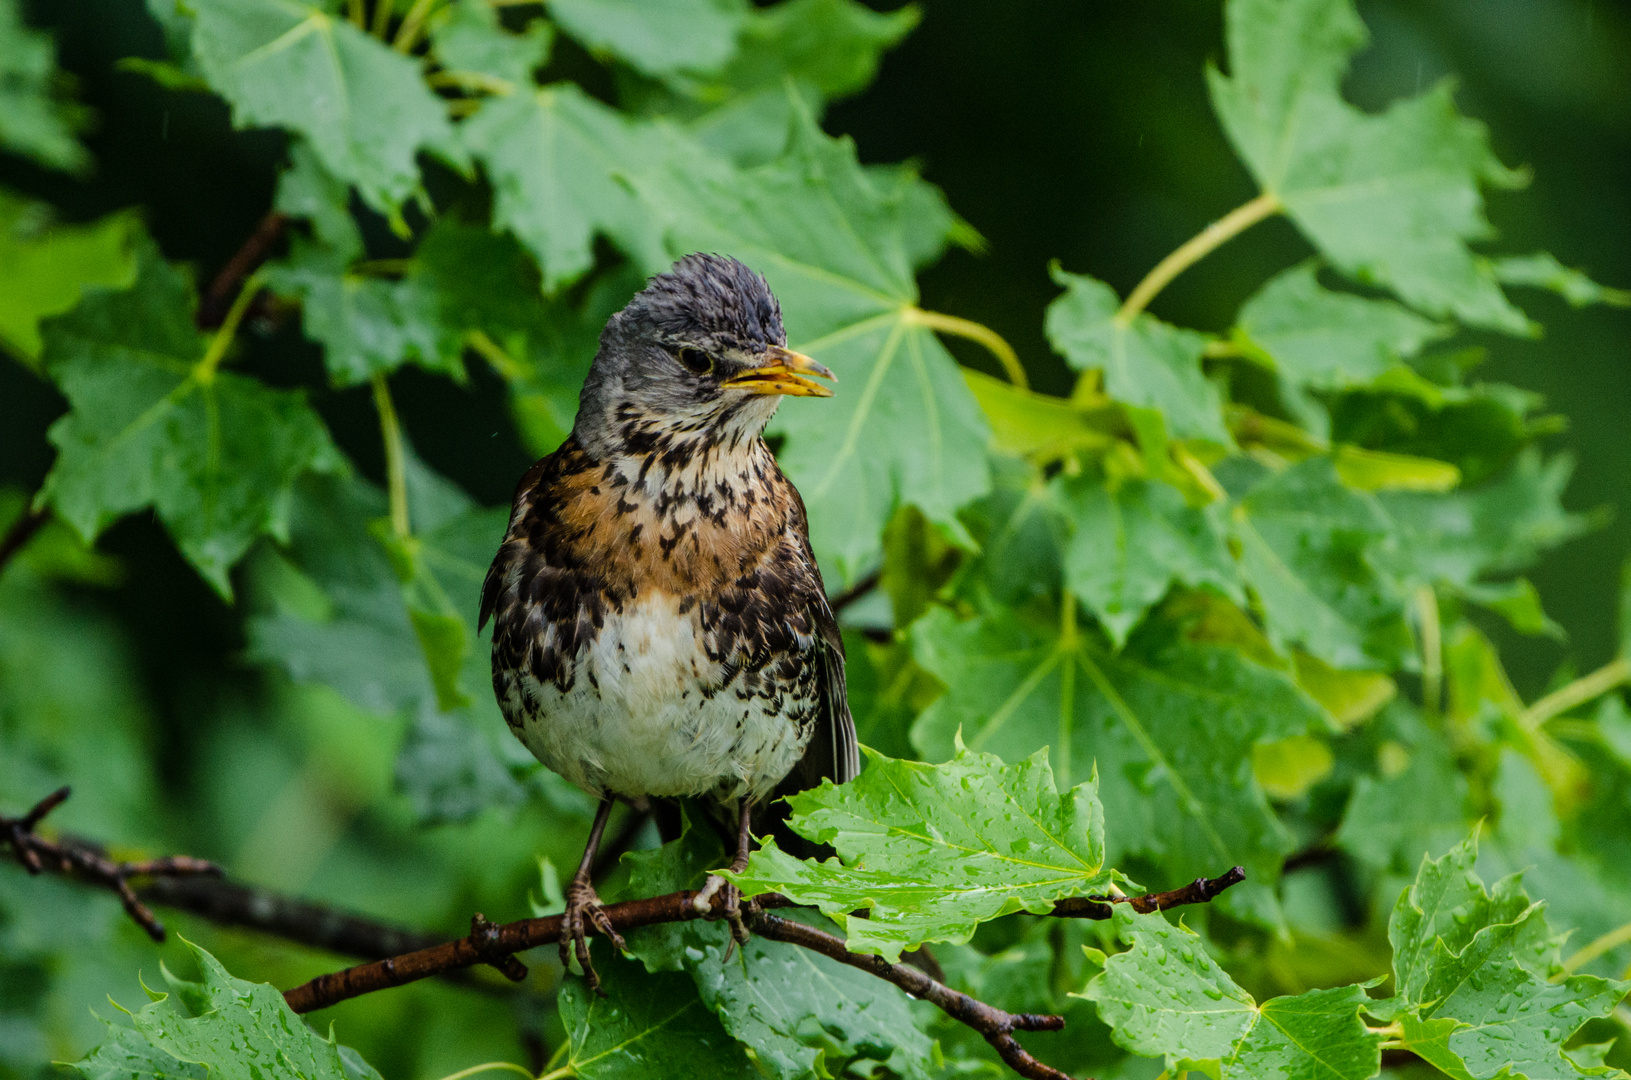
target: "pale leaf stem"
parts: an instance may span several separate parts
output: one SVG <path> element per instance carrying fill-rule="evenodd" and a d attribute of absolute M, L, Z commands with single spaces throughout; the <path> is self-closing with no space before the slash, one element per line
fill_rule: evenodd
<path fill-rule="evenodd" d="M 243 318 L 260 289 L 260 274 L 254 274 L 246 280 L 223 321 L 212 338 L 209 345 L 194 370 L 194 378 L 201 383 L 207 383 L 213 378 L 230 345 Z"/>
<path fill-rule="evenodd" d="M 436 0 L 416 0 L 404 19 L 392 44 L 393 48 L 402 53 L 407 54 L 415 47 L 426 19 L 436 4 Z"/>
<path fill-rule="evenodd" d="M 1563 966 L 1565 971 L 1572 974 L 1606 953 L 1631 941 L 1631 923 L 1626 923 L 1598 937 L 1583 947 L 1564 961 Z"/>
<path fill-rule="evenodd" d="M 1185 270 L 1230 239 L 1283 209 L 1280 199 L 1273 192 L 1264 192 L 1211 224 L 1160 261 L 1131 292 L 1115 317 L 1117 323 L 1126 327 L 1164 287 Z"/>
<path fill-rule="evenodd" d="M 390 520 L 394 536 L 405 539 L 411 534 L 405 474 L 405 455 L 401 427 L 390 393 L 385 375 L 377 372 L 372 379 L 373 394 L 379 418 L 385 453 Z"/>
<path fill-rule="evenodd" d="M 485 331 L 473 330 L 467 333 L 465 342 L 469 347 L 482 356 L 500 377 L 510 381 L 518 381 L 526 378 L 528 374 L 526 366 L 518 361 L 492 339 Z"/>
<path fill-rule="evenodd" d="M 461 1070 L 442 1078 L 442 1080 L 465 1080 L 465 1078 L 485 1072 L 504 1070 L 517 1072 L 531 1080 L 533 1075 L 529 1070 L 520 1065 L 510 1062 L 496 1061 L 476 1065 Z"/>
<path fill-rule="evenodd" d="M 992 329 L 974 321 L 954 316 L 913 307 L 906 310 L 906 319 L 909 323 L 926 327 L 932 330 L 971 340 L 983 346 L 997 359 L 1009 381 L 1019 389 L 1028 389 L 1028 379 L 1016 352 L 1010 344 Z"/>
<path fill-rule="evenodd" d="M 370 31 L 373 36 L 382 40 L 386 39 L 389 26 L 389 21 L 395 7 L 395 0 L 376 0 L 373 19 Z"/>
<path fill-rule="evenodd" d="M 1522 714 L 1521 723 L 1526 730 L 1534 731 L 1547 721 L 1616 688 L 1631 679 L 1631 658 L 1622 657 L 1590 673 L 1539 699 Z"/>
<path fill-rule="evenodd" d="M 1429 717 L 1436 717 L 1440 712 L 1442 704 L 1443 668 L 1441 623 L 1435 588 L 1430 584 L 1424 584 L 1418 589 L 1415 597 L 1422 647 L 1422 672 L 1421 676 L 1423 707 Z"/>

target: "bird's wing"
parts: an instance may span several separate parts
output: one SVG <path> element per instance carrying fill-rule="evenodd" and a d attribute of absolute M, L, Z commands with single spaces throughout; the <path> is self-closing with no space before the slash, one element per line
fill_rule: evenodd
<path fill-rule="evenodd" d="M 813 657 L 817 670 L 819 701 L 814 731 L 803 756 L 777 790 L 779 796 L 818 786 L 823 779 L 845 784 L 859 773 L 858 746 L 854 724 L 847 700 L 844 647 L 836 619 L 823 598 L 817 610 L 811 613 L 817 623 L 817 639 Z"/>
<path fill-rule="evenodd" d="M 815 730 L 803 757 L 777 790 L 778 796 L 817 786 L 824 778 L 842 784 L 859 774 L 858 746 L 854 724 L 847 700 L 844 645 L 836 617 L 821 585 L 819 569 L 808 541 L 807 521 L 802 499 L 793 488 L 796 511 L 795 528 L 802 553 L 817 586 L 807 602 L 806 614 L 814 625 L 819 704 Z"/>

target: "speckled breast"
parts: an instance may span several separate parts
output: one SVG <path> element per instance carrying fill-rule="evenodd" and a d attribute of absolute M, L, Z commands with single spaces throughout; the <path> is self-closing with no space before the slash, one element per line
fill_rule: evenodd
<path fill-rule="evenodd" d="M 494 687 L 511 729 L 545 765 L 592 794 L 763 796 L 793 767 L 809 740 L 819 706 L 811 591 L 821 587 L 802 538 L 802 507 L 766 452 L 754 455 L 733 472 L 669 476 L 661 485 L 645 485 L 642 471 L 593 462 L 570 444 L 536 466 L 518 495 L 510 529 L 484 589 L 484 613 L 494 616 Z"/>

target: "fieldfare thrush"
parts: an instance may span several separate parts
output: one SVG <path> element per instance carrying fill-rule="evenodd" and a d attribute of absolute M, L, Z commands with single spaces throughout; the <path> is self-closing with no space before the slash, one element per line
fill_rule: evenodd
<path fill-rule="evenodd" d="M 843 644 L 808 539 L 805 507 L 761 436 L 784 395 L 826 397 L 832 392 L 807 376 L 833 377 L 823 365 L 787 348 L 779 305 L 763 278 L 733 258 L 693 253 L 652 281 L 604 327 L 570 438 L 527 472 L 518 486 L 506 536 L 484 583 L 480 621 L 493 618 L 493 682 L 510 729 L 544 765 L 601 800 L 582 861 L 568 889 L 561 948 L 563 964 L 573 948 L 591 985 L 598 986 L 585 943 L 586 922 L 623 947 L 590 882 L 590 867 L 616 797 L 700 797 L 737 823 L 736 871 L 747 865 L 754 807 L 829 779 L 842 784 L 858 773 L 857 745 L 846 697 Z M 739 940 L 744 934 L 736 890 L 712 875 L 697 904 L 708 910 L 717 894 Z"/>

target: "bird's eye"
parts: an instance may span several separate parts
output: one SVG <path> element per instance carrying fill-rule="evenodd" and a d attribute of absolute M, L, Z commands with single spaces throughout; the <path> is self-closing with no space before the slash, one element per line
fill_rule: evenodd
<path fill-rule="evenodd" d="M 713 371 L 713 360 L 709 355 L 697 349 L 689 347 L 681 347 L 677 353 L 677 357 L 681 364 L 694 374 L 705 375 Z"/>

